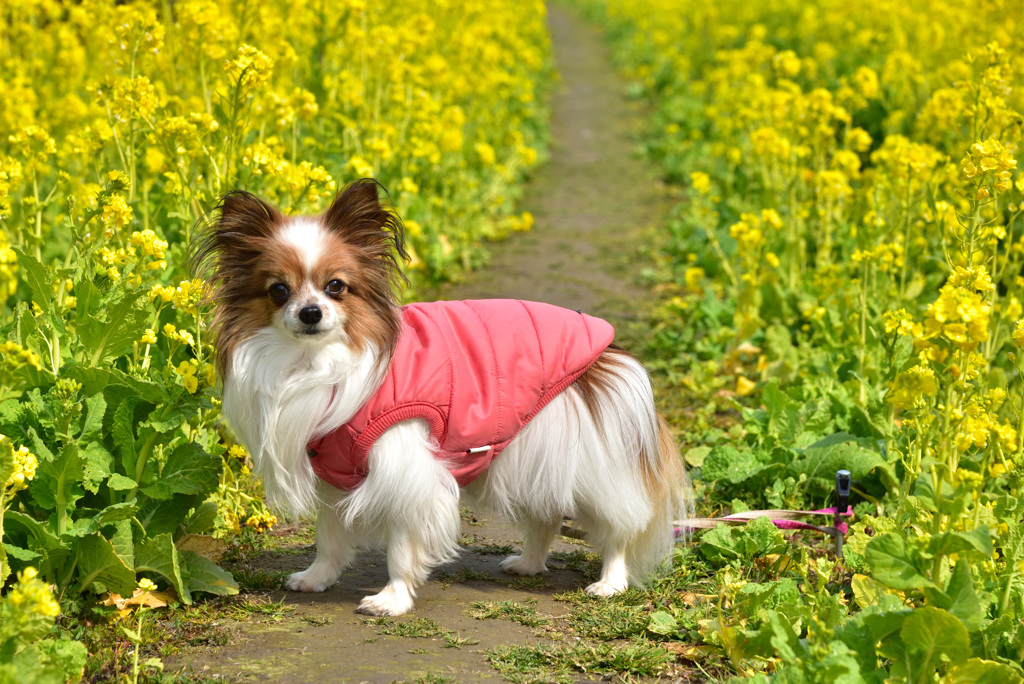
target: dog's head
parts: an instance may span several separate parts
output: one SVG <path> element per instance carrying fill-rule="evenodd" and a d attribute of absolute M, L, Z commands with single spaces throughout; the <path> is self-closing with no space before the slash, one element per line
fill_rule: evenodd
<path fill-rule="evenodd" d="M 229 370 L 232 353 L 239 343 L 259 330 L 272 329 L 300 344 L 315 345 L 339 341 L 358 353 L 371 346 L 386 360 L 396 344 L 400 325 L 396 290 L 406 283 L 397 259 L 405 257 L 403 225 L 397 215 L 379 201 L 380 183 L 364 178 L 345 187 L 323 214 L 316 216 L 288 216 L 252 194 L 240 191 L 230 192 L 197 231 L 189 254 L 193 272 L 207 277 L 214 306 L 214 330 L 221 372 Z"/>

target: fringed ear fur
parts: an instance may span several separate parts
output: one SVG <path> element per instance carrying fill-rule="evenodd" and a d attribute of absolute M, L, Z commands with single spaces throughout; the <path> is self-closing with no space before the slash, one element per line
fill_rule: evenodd
<path fill-rule="evenodd" d="M 395 255 L 407 261 L 409 256 L 405 249 L 404 227 L 400 218 L 391 208 L 381 203 L 380 196 L 381 191 L 390 200 L 386 190 L 376 179 L 364 178 L 350 183 L 334 200 L 322 216 L 324 227 L 336 233 L 343 241 L 360 249 L 372 260 L 382 260 L 394 285 L 400 287 L 409 283 L 402 271 Z"/>
<path fill-rule="evenodd" d="M 225 195 L 219 204 L 198 221 L 189 250 L 189 271 L 196 277 L 208 275 L 212 269 L 214 279 L 218 280 L 228 275 L 223 258 L 230 253 L 234 268 L 243 268 L 255 262 L 264 246 L 263 241 L 271 237 L 276 227 L 285 221 L 284 215 L 273 206 L 248 192 L 237 190 Z"/>

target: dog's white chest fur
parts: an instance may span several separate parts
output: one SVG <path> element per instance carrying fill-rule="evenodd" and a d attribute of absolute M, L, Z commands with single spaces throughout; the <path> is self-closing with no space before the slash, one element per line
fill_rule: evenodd
<path fill-rule="evenodd" d="M 295 514 L 306 515 L 315 513 L 317 501 L 317 478 L 308 462 L 306 446 L 309 441 L 342 425 L 363 405 L 379 383 L 372 350 L 357 355 L 340 341 L 301 343 L 272 327 L 260 331 L 241 343 L 234 353 L 230 375 L 225 381 L 223 413 L 235 432 L 252 455 L 271 505 Z"/>

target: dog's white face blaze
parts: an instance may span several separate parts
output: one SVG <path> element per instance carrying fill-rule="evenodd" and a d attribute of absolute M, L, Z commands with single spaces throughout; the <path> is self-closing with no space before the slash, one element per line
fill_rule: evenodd
<path fill-rule="evenodd" d="M 343 336 L 346 317 L 344 309 L 328 291 L 331 282 L 337 280 L 347 287 L 342 273 L 333 272 L 325 275 L 322 266 L 323 255 L 331 248 L 331 236 L 319 221 L 306 217 L 300 217 L 291 220 L 278 234 L 278 242 L 295 250 L 296 262 L 302 267 L 295 273 L 288 275 L 290 295 L 286 303 L 274 313 L 274 323 L 298 341 L 312 342 L 335 334 Z M 312 323 L 301 319 L 304 312 L 316 311 L 319 319 Z M 272 277 L 267 284 L 268 291 L 278 280 Z"/>

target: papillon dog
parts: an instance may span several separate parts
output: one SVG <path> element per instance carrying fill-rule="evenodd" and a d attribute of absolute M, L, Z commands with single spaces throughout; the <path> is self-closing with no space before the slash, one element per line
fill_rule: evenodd
<path fill-rule="evenodd" d="M 419 414 L 391 424 L 369 444 L 353 486 L 333 486 L 316 471 L 317 455 L 310 445 L 344 428 L 381 391 L 401 343 L 415 349 L 418 338 L 405 330 L 397 293 L 406 282 L 398 258 L 406 258 L 402 222 L 380 199 L 381 185 L 367 178 L 348 185 L 321 216 L 288 216 L 250 193 L 230 192 L 199 229 L 190 254 L 194 272 L 209 278 L 217 361 L 223 382 L 223 415 L 239 440 L 251 453 L 271 507 L 294 516 L 317 515 L 315 561 L 305 570 L 291 575 L 286 586 L 293 591 L 320 592 L 334 585 L 360 548 L 386 546 L 389 581 L 380 593 L 363 598 L 357 609 L 364 614 L 398 616 L 412 610 L 415 593 L 433 568 L 456 557 L 461 529 L 460 494 L 523 528 L 523 551 L 500 562 L 502 571 L 527 576 L 545 572 L 548 549 L 566 517 L 574 519 L 604 556 L 599 580 L 585 588 L 591 595 L 610 596 L 648 580 L 670 554 L 674 543 L 673 519 L 692 512 L 691 488 L 674 440 L 655 408 L 649 376 L 639 361 L 613 345 L 597 349 L 595 359 L 534 413 L 473 482 L 463 482 L 446 459 L 436 424 Z M 580 339 L 556 345 L 571 350 Z M 495 368 L 494 377 L 503 377 L 507 369 Z M 494 449 L 491 444 L 467 452 Z"/>

